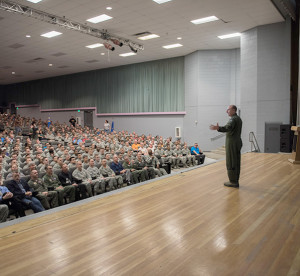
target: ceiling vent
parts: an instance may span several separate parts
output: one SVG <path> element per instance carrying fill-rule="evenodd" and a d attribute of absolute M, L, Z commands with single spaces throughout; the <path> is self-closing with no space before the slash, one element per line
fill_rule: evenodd
<path fill-rule="evenodd" d="M 139 36 L 144 36 L 152 34 L 151 32 L 147 31 L 139 33 L 137 33 L 132 35 L 132 36 L 141 37 Z"/>
<path fill-rule="evenodd" d="M 38 57 L 39 58 L 36 58 L 26 61 L 26 63 L 34 63 L 39 62 L 44 60 L 46 59 L 42 58 Z"/>
<path fill-rule="evenodd" d="M 66 53 L 60 52 L 56 53 L 51 55 L 57 57 L 61 56 L 66 55 Z"/>
<path fill-rule="evenodd" d="M 23 44 L 16 43 L 14 44 L 7 46 L 14 49 L 16 49 L 20 48 L 24 46 Z"/>
<path fill-rule="evenodd" d="M 99 60 L 97 60 L 93 59 L 95 60 L 91 60 L 85 61 L 88 63 L 92 63 L 99 62 Z"/>

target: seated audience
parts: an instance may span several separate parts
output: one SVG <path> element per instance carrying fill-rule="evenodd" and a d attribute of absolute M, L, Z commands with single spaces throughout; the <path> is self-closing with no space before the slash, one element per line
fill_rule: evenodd
<path fill-rule="evenodd" d="M 76 182 L 80 184 L 84 184 L 86 188 L 86 190 L 88 197 L 91 197 L 93 195 L 92 192 L 92 185 L 94 185 L 99 181 L 95 180 L 93 181 L 91 177 L 87 171 L 82 167 L 82 163 L 81 161 L 77 161 L 76 169 L 73 171 L 72 175 L 75 180 L 76 178 Z M 85 195 L 81 195 L 84 197 L 85 197 Z"/>
<path fill-rule="evenodd" d="M 15 172 L 14 174 L 13 172 L 13 178 L 7 185 L 7 187 L 11 193 L 13 193 L 15 198 L 20 201 L 21 201 L 25 208 L 30 208 L 36 213 L 40 212 L 45 210 L 40 201 L 34 196 L 33 195 L 33 190 L 31 190 L 29 186 L 26 182 L 25 180 L 21 179 L 19 173 Z"/>
<path fill-rule="evenodd" d="M 167 174 L 163 167 L 167 166 L 168 173 L 170 173 L 170 163 L 175 169 L 179 166 L 194 166 L 196 158 L 201 164 L 205 157 L 199 148 L 199 153 L 189 150 L 186 144 L 182 144 L 180 140 L 172 141 L 171 136 L 164 140 L 162 136 L 140 135 L 134 132 L 123 131 L 106 133 L 102 130 L 80 126 L 72 127 L 65 123 L 51 122 L 22 117 L 18 115 L 8 115 L 0 114 L 0 122 L 5 126 L 4 131 L 0 133 L 0 177 L 14 180 L 13 176 L 16 172 L 19 176 L 19 182 L 27 187 L 18 190 L 19 185 L 13 185 L 12 189 L 23 195 L 22 203 L 27 202 L 26 209 L 32 205 L 36 212 L 41 210 L 34 204 L 37 199 L 29 194 L 32 192 L 40 198 L 46 208 L 64 204 L 68 196 L 70 202 L 85 198 L 94 194 L 99 194 L 122 187 L 126 183 L 131 184 L 161 176 Z M 15 136 L 16 126 L 22 129 L 31 127 L 31 134 L 33 138 Z M 15 192 L 8 189 L 14 195 L 10 198 L 10 193 L 5 194 L 4 200 L 9 199 L 12 206 L 12 199 L 16 196 Z M 25 180 L 26 176 L 31 176 L 30 184 L 33 188 L 31 191 Z M 34 177 L 38 169 L 37 184 L 32 184 Z M 50 196 L 54 191 L 57 195 L 57 202 Z M 21 175 L 24 179 L 20 180 L 20 172 L 25 173 Z"/>
<path fill-rule="evenodd" d="M 198 165 L 203 164 L 205 159 L 205 156 L 202 151 L 198 146 L 198 143 L 195 143 L 193 147 L 191 149 L 191 154 L 194 155 L 198 163 Z"/>
<path fill-rule="evenodd" d="M 75 187 L 71 185 L 62 186 L 62 185 L 57 175 L 53 173 L 53 169 L 51 165 L 46 166 L 46 173 L 43 178 L 43 182 L 47 185 L 49 191 L 56 191 L 58 194 L 58 202 L 60 206 L 64 204 L 64 197 L 68 197 L 70 203 L 75 201 Z"/>
<path fill-rule="evenodd" d="M 10 210 L 11 209 L 15 211 L 16 216 L 20 216 L 21 217 L 25 216 L 25 213 L 24 208 L 21 201 L 16 197 L 14 197 L 14 194 L 10 192 L 8 188 L 5 186 L 3 186 L 3 182 L 4 181 L 0 180 L 0 204 L 6 204 Z"/>
<path fill-rule="evenodd" d="M 46 210 L 51 208 L 52 207 L 53 208 L 58 206 L 58 195 L 56 191 L 50 190 L 49 190 L 47 185 L 43 182 L 43 180 L 38 177 L 38 173 L 37 170 L 32 170 L 30 175 L 30 179 L 28 182 L 29 187 L 35 192 L 35 196 L 39 199 L 43 206 Z"/>
<path fill-rule="evenodd" d="M 4 204 L 1 204 L 0 202 L 0 223 L 3 222 L 5 222 L 7 219 L 9 212 L 8 206 Z"/>
<path fill-rule="evenodd" d="M 113 161 L 110 165 L 110 167 L 114 172 L 116 176 L 117 182 L 118 180 L 118 178 L 122 177 L 122 181 L 128 183 L 130 186 L 131 182 L 131 174 L 130 170 L 128 170 L 124 169 L 121 163 L 119 162 L 117 154 L 113 156 Z"/>

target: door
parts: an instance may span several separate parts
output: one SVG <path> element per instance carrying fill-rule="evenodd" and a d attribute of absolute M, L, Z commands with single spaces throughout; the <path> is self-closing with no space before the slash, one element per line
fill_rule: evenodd
<path fill-rule="evenodd" d="M 84 111 L 84 126 L 88 126 L 89 128 L 93 128 L 93 111 Z"/>

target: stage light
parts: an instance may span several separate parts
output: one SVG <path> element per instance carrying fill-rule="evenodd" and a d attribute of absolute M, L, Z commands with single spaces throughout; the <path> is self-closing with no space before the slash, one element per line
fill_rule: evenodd
<path fill-rule="evenodd" d="M 122 47 L 123 45 L 123 43 L 116 39 L 110 39 L 114 44 L 119 46 Z"/>
<path fill-rule="evenodd" d="M 130 48 L 132 52 L 137 53 L 137 49 L 135 49 L 131 46 L 129 44 L 129 48 Z"/>
<path fill-rule="evenodd" d="M 105 48 L 109 50 L 114 51 L 115 49 L 112 45 L 106 42 L 102 43 L 104 44 Z"/>

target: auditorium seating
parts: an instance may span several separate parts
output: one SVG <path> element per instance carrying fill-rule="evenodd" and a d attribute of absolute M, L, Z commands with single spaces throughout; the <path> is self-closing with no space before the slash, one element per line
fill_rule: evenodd
<path fill-rule="evenodd" d="M 40 154 L 43 159 L 48 158 L 50 164 L 59 153 L 63 159 L 64 163 L 69 164 L 71 155 L 75 157 L 78 161 L 81 155 L 88 155 L 89 160 L 92 156 L 89 155 L 91 150 L 99 155 L 102 160 L 105 156 L 100 154 L 102 148 L 106 149 L 105 153 L 110 153 L 111 159 L 106 161 L 109 167 L 112 162 L 113 154 L 123 157 L 128 154 L 128 149 L 122 150 L 124 154 L 120 151 L 121 147 L 125 149 L 125 142 L 129 142 L 129 149 L 134 140 L 145 143 L 146 147 L 151 146 L 155 156 L 155 148 L 159 143 L 165 148 L 168 144 L 173 150 L 177 144 L 183 147 L 184 143 L 178 140 L 173 143 L 171 138 L 164 139 L 158 136 L 155 137 L 142 135 L 140 136 L 134 133 L 130 133 L 126 131 L 119 132 L 115 131 L 112 133 L 108 134 L 98 129 L 94 130 L 79 126 L 75 127 L 69 126 L 65 124 L 56 124 L 52 125 L 48 128 L 47 123 L 33 118 L 25 118 L 14 115 L 6 115 L 0 114 L 0 131 L 3 125 L 2 129 L 3 138 L 1 142 L 1 154 L 3 157 L 3 165 L 1 174 L 4 185 L 8 183 L 5 179 L 11 166 L 12 158 L 12 154 L 16 154 L 20 171 L 25 175 L 24 180 L 27 181 L 30 179 L 30 170 L 27 165 L 25 169 L 27 153 L 29 154 L 38 171 L 39 178 L 42 179 L 46 172 L 40 170 L 41 161 L 36 156 Z M 30 127 L 32 121 L 36 121 L 37 127 L 42 131 L 43 137 L 47 134 L 53 134 L 53 139 L 44 138 L 40 141 L 31 139 L 30 136 L 31 132 Z M 161 157 L 156 154 L 157 159 L 160 163 L 160 167 L 165 169 L 170 174 L 172 169 L 170 163 L 163 164 Z M 22 136 L 16 134 L 13 125 L 17 119 L 21 124 L 22 132 Z M 71 154 L 66 154 L 61 148 L 63 145 L 70 153 L 72 145 L 75 147 Z M 85 142 L 75 143 L 69 142 L 75 139 L 85 139 Z M 131 157 L 133 163 L 137 156 L 137 151 L 133 151 Z M 62 169 L 53 169 L 54 174 L 59 175 Z M 77 167 L 71 166 L 68 171 L 72 174 Z M 101 166 L 101 162 L 95 163 L 95 167 L 99 169 Z M 83 162 L 83 168 L 87 169 L 89 165 Z M 71 139 L 67 140 L 65 133 L 68 133 Z M 58 138 L 57 133 L 63 134 Z M 53 154 L 50 154 L 51 149 L 53 149 Z M 122 158 L 119 163 L 123 164 Z"/>

